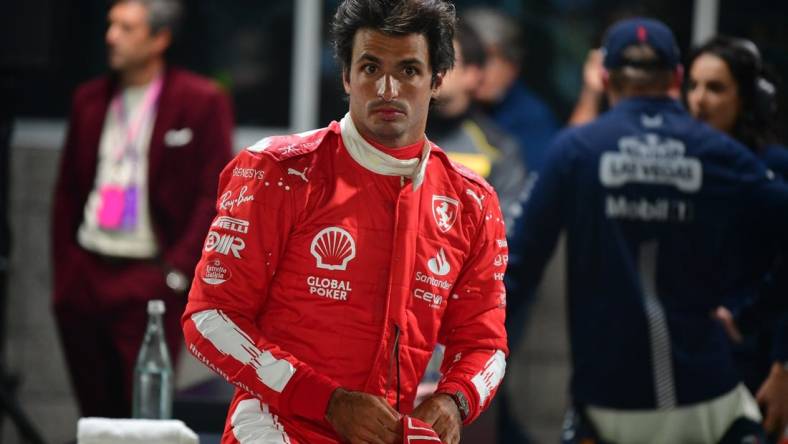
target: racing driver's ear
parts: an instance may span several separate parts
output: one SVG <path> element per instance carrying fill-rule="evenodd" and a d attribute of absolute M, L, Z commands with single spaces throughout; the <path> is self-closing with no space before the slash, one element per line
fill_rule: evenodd
<path fill-rule="evenodd" d="M 346 66 L 342 68 L 342 75 L 343 85 L 345 93 L 349 95 L 350 93 L 350 67 Z"/>
<path fill-rule="evenodd" d="M 434 74 L 431 87 L 432 91 L 431 95 L 433 99 L 437 98 L 439 94 L 445 74 L 445 72 L 441 72 Z"/>

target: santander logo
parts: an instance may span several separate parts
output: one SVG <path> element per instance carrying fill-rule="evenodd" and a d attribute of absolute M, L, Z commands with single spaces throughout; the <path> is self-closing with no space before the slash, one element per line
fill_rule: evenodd
<path fill-rule="evenodd" d="M 316 266 L 321 269 L 345 271 L 348 264 L 356 255 L 356 251 L 355 242 L 349 232 L 342 228 L 338 227 L 329 227 L 320 231 L 313 239 L 310 247 L 310 251 L 317 261 Z"/>
<path fill-rule="evenodd" d="M 443 248 L 440 249 L 436 256 L 429 259 L 427 263 L 429 270 L 436 275 L 440 276 L 444 276 L 449 273 L 451 268 L 449 263 L 446 258 Z"/>

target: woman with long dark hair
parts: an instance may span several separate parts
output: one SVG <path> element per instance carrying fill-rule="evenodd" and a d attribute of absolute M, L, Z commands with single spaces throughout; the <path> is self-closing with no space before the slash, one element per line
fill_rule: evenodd
<path fill-rule="evenodd" d="M 765 69 L 757 46 L 749 40 L 724 36 L 717 36 L 695 49 L 690 55 L 683 99 L 692 115 L 743 143 L 762 159 L 772 172 L 788 180 L 788 149 L 779 144 L 777 133 L 777 96 L 776 79 Z M 765 275 L 759 287 L 742 291 L 751 295 L 750 302 L 742 302 L 742 294 L 735 295 L 739 302 L 718 309 L 714 316 L 723 321 L 734 343 L 734 352 L 741 376 L 750 390 L 757 394 L 758 401 L 769 405 L 764 426 L 772 432 L 777 432 L 778 417 L 788 417 L 788 319 L 785 295 L 788 291 L 788 266 L 785 258 L 776 255 L 773 242 L 765 238 L 761 244 L 743 246 L 743 260 L 748 261 L 753 272 Z"/>
<path fill-rule="evenodd" d="M 775 78 L 764 68 L 759 49 L 753 42 L 741 38 L 716 36 L 690 53 L 688 76 L 685 86 L 685 100 L 689 110 L 695 117 L 728 134 L 747 146 L 771 165 L 771 159 L 766 153 L 773 148 L 780 148 L 776 132 L 777 104 L 777 91 Z M 788 173 L 788 164 L 776 168 L 778 173 Z"/>

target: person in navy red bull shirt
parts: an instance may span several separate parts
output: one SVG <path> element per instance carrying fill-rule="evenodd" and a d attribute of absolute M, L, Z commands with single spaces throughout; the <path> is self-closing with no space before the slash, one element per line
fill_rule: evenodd
<path fill-rule="evenodd" d="M 739 442 L 745 438 L 763 440 L 762 417 L 752 395 L 739 380 L 724 328 L 711 314 L 748 277 L 741 250 L 750 233 L 738 229 L 745 222 L 783 242 L 787 236 L 783 228 L 788 220 L 788 186 L 777 180 L 745 146 L 692 118 L 668 93 L 681 82 L 680 56 L 671 30 L 659 21 L 636 17 L 616 23 L 606 33 L 603 48 L 606 92 L 612 108 L 590 124 L 562 131 L 549 151 L 548 159 L 524 209 L 522 257 L 515 271 L 528 290 L 535 287 L 563 229 L 568 233 L 568 309 L 572 359 L 571 395 L 584 428 L 569 432 L 586 432 L 602 442 L 628 443 Z M 566 440 L 583 438 L 583 433 L 567 433 Z"/>

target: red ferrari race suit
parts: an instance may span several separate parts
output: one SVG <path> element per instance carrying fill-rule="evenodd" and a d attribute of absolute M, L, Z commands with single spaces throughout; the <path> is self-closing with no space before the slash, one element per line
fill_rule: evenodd
<path fill-rule="evenodd" d="M 417 173 L 407 178 L 373 172 L 374 157 L 382 154 L 359 136 L 349 117 L 322 129 L 296 135 L 267 138 L 240 153 L 221 173 L 216 216 L 210 228 L 183 318 L 184 335 L 190 352 L 237 387 L 227 419 L 222 443 L 248 442 L 337 443 L 339 438 L 325 418 L 328 400 L 337 387 L 383 396 L 400 413 L 412 412 L 416 389 L 437 342 L 447 346 L 438 391 L 454 396 L 468 424 L 490 404 L 504 374 L 507 349 L 504 325 L 506 296 L 503 281 L 508 254 L 503 220 L 495 191 L 482 179 L 450 161 L 438 147 L 426 141 Z"/>

